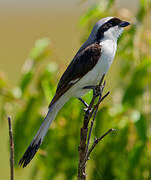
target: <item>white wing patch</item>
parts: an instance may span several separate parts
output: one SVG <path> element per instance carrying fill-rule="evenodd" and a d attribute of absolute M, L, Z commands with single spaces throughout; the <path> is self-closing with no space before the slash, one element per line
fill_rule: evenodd
<path fill-rule="evenodd" d="M 77 78 L 77 79 L 70 81 L 69 84 L 74 84 L 79 81 L 80 78 Z"/>

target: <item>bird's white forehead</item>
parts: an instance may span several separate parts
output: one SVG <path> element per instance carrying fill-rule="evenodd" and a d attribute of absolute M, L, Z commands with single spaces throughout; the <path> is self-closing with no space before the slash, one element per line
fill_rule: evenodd
<path fill-rule="evenodd" d="M 102 25 L 114 17 L 107 17 L 105 18 L 104 18 L 100 20 L 95 24 L 95 28 L 97 29 L 102 26 Z"/>

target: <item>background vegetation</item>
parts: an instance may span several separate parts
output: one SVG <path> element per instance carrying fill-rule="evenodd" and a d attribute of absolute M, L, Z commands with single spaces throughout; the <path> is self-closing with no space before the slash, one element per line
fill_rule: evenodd
<path fill-rule="evenodd" d="M 146 24 L 151 8 L 151 2 L 148 0 L 139 0 L 139 7 L 136 12 L 131 12 L 125 9 L 118 11 L 114 5 L 115 0 L 101 0 L 100 2 L 92 5 L 80 20 L 80 24 L 85 30 L 82 41 L 86 39 L 94 23 L 99 19 L 106 16 L 116 16 L 125 17 L 132 22 L 132 26 L 120 37 L 119 42 L 118 51 L 116 57 L 116 64 L 115 68 L 116 74 L 116 79 L 107 80 L 107 84 L 116 80 L 114 91 L 110 85 L 108 90 L 112 92 L 110 96 L 98 112 L 93 136 L 99 136 L 110 128 L 118 129 L 118 131 L 107 137 L 98 146 L 93 153 L 87 167 L 88 179 L 97 180 L 110 180 L 114 179 L 125 180 L 129 179 L 142 180 L 151 179 L 151 163 L 150 159 L 151 155 L 151 86 L 151 55 L 150 51 L 151 45 L 151 32 Z M 58 69 L 57 65 L 51 59 L 51 51 L 49 48 L 49 39 L 45 39 L 37 40 L 35 44 L 23 66 L 22 74 L 17 86 L 11 87 L 4 77 L 0 75 L 0 121 L 3 122 L 12 109 L 14 113 L 12 115 L 14 123 L 15 157 L 16 171 L 21 171 L 24 173 L 23 169 L 20 170 L 17 165 L 18 161 L 29 144 L 44 118 L 48 105 L 54 94 L 58 80 L 56 73 Z M 76 179 L 78 162 L 78 149 L 80 129 L 82 123 L 83 115 L 82 105 L 77 99 L 71 99 L 62 109 L 53 123 L 35 159 L 28 167 L 32 167 L 30 178 L 34 180 L 41 179 L 51 179 L 55 180 Z M 91 92 L 84 98 L 88 101 L 90 100 Z"/>

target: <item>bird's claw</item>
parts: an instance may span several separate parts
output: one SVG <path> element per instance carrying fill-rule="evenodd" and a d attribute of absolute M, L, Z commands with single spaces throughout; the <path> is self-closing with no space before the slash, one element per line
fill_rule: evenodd
<path fill-rule="evenodd" d="M 94 96 L 98 97 L 99 96 L 102 94 L 102 90 L 103 90 L 102 86 L 97 85 L 96 87 L 95 85 L 95 89 L 93 89 Z"/>
<path fill-rule="evenodd" d="M 103 90 L 102 86 L 98 85 L 94 86 L 86 86 L 82 89 L 92 89 L 93 91 L 94 96 L 96 97 L 102 94 L 102 90 Z"/>

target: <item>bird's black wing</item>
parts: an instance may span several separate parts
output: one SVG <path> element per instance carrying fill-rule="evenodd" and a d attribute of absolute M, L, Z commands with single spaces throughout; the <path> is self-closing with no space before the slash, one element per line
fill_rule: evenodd
<path fill-rule="evenodd" d="M 99 59 L 101 55 L 101 47 L 99 44 L 95 43 L 94 43 L 79 51 L 74 58 L 62 76 L 60 80 L 57 88 L 56 93 L 53 99 L 50 104 L 50 106 L 54 104 L 58 99 L 61 96 L 73 85 L 78 81 L 95 66 Z M 32 159 L 39 148 L 41 144 L 41 140 L 37 143 L 36 144 L 34 139 L 33 141 L 28 148 L 19 162 L 19 165 L 24 167 L 28 166 L 27 165 Z"/>
<path fill-rule="evenodd" d="M 95 43 L 88 46 L 81 51 L 77 53 L 71 62 L 62 76 L 58 84 L 57 88 L 56 93 L 49 106 L 49 107 L 56 102 L 59 98 L 61 96 L 72 86 L 77 82 L 95 66 L 99 59 L 101 55 L 101 46 L 97 43 Z"/>

